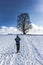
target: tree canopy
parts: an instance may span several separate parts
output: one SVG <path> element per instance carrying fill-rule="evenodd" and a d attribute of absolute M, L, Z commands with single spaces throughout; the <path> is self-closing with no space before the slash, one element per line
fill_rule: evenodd
<path fill-rule="evenodd" d="M 30 20 L 30 18 L 28 14 L 29 13 L 20 13 L 22 14 L 18 15 L 17 20 L 17 26 L 19 30 L 23 32 L 23 34 L 26 34 L 29 30 L 29 29 L 33 28 L 32 27 Z"/>

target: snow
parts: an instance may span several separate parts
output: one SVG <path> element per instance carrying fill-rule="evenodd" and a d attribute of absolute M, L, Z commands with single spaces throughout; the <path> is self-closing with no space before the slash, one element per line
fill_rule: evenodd
<path fill-rule="evenodd" d="M 0 34 L 21 34 L 21 30 L 20 32 L 16 27 L 12 27 L 2 26 L 0 29 Z"/>
<path fill-rule="evenodd" d="M 1 26 L 0 30 L 0 34 L 23 34 L 20 30 L 19 31 L 17 27 L 13 27 Z M 32 29 L 31 29 L 26 33 L 29 34 L 43 34 L 43 27 L 35 25 L 36 24 L 30 24 L 32 25 Z"/>
<path fill-rule="evenodd" d="M 33 35 L 35 36 L 31 35 L 19 35 L 20 39 L 21 37 L 20 46 L 20 52 L 18 53 L 16 53 L 16 44 L 15 39 L 16 35 L 0 35 L 0 65 L 43 65 L 43 34 L 42 36 L 40 35 Z"/>
<path fill-rule="evenodd" d="M 32 29 L 29 30 L 27 34 L 43 34 L 43 27 L 35 25 L 36 24 L 32 24 Z"/>

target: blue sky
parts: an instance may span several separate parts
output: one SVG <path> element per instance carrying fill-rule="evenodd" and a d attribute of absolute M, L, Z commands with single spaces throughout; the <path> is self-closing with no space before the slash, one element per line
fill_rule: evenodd
<path fill-rule="evenodd" d="M 20 13 L 24 13 L 25 12 L 29 13 L 30 19 L 31 22 L 37 25 L 42 26 L 43 26 L 43 0 L 0 0 L 0 26 L 16 26 L 17 22 L 17 17 Z"/>

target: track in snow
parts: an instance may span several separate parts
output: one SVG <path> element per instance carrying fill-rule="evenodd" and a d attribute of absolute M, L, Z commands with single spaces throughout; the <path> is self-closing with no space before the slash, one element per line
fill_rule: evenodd
<path fill-rule="evenodd" d="M 15 53 L 16 52 L 16 45 L 15 45 L 15 41 L 14 40 L 15 39 L 16 35 L 13 36 L 13 35 L 10 35 L 10 36 L 5 36 L 5 40 L 6 40 L 7 37 L 9 39 L 9 41 L 7 41 L 8 44 L 9 42 L 12 43 L 9 45 L 9 47 L 7 46 L 7 48 L 5 50 L 3 50 L 3 52 L 0 53 L 0 65 L 43 65 L 43 58 L 39 51 L 38 51 L 37 47 L 33 44 L 33 42 L 36 39 L 35 43 L 37 41 L 36 37 L 39 39 L 38 36 L 35 37 L 35 36 L 19 35 L 21 39 L 21 42 L 20 42 L 21 44 L 20 44 L 20 53 L 17 54 Z M 6 41 L 2 41 L 2 43 L 6 43 Z M 42 42 L 40 40 L 38 40 L 39 42 Z M 3 40 L 4 40 L 4 37 L 3 37 Z M 41 38 L 40 39 L 41 39 Z M 43 40 L 42 40 L 43 41 Z M 38 43 L 38 42 L 37 42 Z"/>

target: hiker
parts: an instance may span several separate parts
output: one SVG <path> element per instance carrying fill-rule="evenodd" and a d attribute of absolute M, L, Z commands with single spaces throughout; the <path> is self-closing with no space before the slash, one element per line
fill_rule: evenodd
<path fill-rule="evenodd" d="M 18 35 L 17 36 L 16 38 L 15 38 L 17 50 L 17 54 L 19 52 L 20 48 L 20 39 Z"/>

